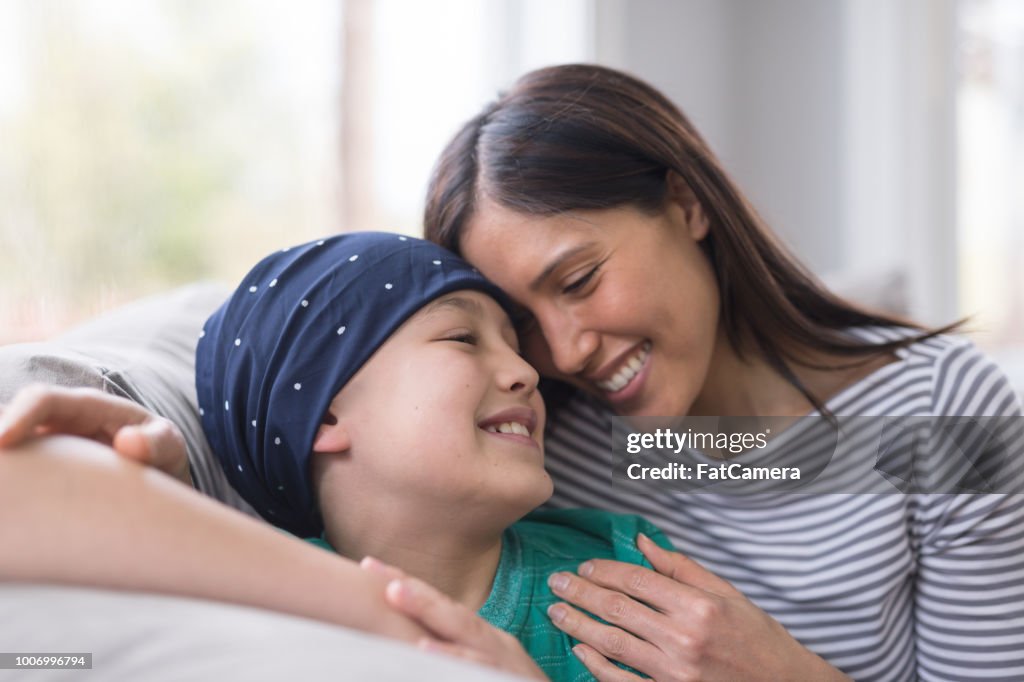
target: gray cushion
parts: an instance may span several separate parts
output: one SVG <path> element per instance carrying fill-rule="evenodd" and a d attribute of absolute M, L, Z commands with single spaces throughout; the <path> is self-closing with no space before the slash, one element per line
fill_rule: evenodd
<path fill-rule="evenodd" d="M 173 421 L 183 433 L 188 445 L 190 464 L 197 489 L 252 515 L 257 516 L 227 482 L 204 437 L 199 419 L 194 383 L 194 352 L 200 329 L 209 315 L 231 292 L 221 284 L 196 284 L 129 304 L 50 341 L 0 347 L 0 402 L 7 401 L 21 387 L 32 382 L 97 388 L 112 394 L 128 398 Z"/>
<path fill-rule="evenodd" d="M 331 625 L 257 609 L 171 597 L 75 588 L 0 584 L 0 603 L 5 617 L 0 620 L 0 638 L 5 652 L 40 653 L 92 653 L 93 670 L 0 670 L 0 681 L 58 682 L 145 680 L 149 682 L 189 681 L 368 680 L 380 681 L 441 680 L 456 682 L 513 682 L 521 679 L 447 657 L 428 654 L 400 643 Z"/>

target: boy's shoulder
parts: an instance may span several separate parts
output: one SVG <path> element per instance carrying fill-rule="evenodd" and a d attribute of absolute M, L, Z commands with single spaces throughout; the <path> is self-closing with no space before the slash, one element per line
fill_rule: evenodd
<path fill-rule="evenodd" d="M 555 563 L 563 561 L 576 562 L 597 558 L 612 559 L 633 563 L 648 565 L 636 545 L 637 534 L 643 533 L 665 549 L 673 549 L 671 543 L 661 530 L 638 515 L 614 513 L 596 509 L 546 509 L 534 511 L 513 526 L 520 538 L 524 551 L 529 554 L 540 555 Z"/>

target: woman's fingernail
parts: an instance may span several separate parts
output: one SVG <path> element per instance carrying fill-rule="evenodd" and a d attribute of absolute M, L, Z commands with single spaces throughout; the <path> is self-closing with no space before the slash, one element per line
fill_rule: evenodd
<path fill-rule="evenodd" d="M 367 570 L 372 570 L 380 566 L 380 562 L 374 558 L 370 556 L 365 556 L 360 562 L 360 567 Z"/>
<path fill-rule="evenodd" d="M 547 614 L 553 623 L 560 623 L 566 618 L 566 608 L 561 604 L 554 604 L 547 609 Z"/>
<path fill-rule="evenodd" d="M 591 561 L 587 561 L 579 565 L 577 570 L 578 574 L 583 577 L 589 577 L 593 571 L 594 566 Z"/>
<path fill-rule="evenodd" d="M 401 579 L 393 579 L 386 585 L 385 592 L 387 596 L 396 601 L 403 601 L 409 598 L 412 593 L 409 585 L 405 584 Z"/>
<path fill-rule="evenodd" d="M 573 654 L 581 661 L 586 661 L 586 652 L 584 648 L 580 645 L 575 645 L 572 649 Z"/>
<path fill-rule="evenodd" d="M 569 577 L 563 574 L 557 573 L 549 576 L 548 583 L 551 588 L 556 592 L 565 590 L 569 584 Z"/>

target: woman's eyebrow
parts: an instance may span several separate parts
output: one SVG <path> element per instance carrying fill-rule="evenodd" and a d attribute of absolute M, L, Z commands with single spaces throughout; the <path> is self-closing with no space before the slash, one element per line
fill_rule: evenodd
<path fill-rule="evenodd" d="M 552 274 L 567 261 L 575 257 L 580 253 L 593 247 L 597 242 L 587 242 L 566 250 L 560 254 L 546 266 L 538 276 L 531 281 L 528 288 L 532 291 L 537 291 Z"/>

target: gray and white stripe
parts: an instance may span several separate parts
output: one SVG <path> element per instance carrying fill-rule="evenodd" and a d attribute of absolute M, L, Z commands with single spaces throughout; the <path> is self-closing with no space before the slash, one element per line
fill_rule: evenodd
<path fill-rule="evenodd" d="M 611 486 L 610 414 L 593 401 L 578 395 L 551 417 L 546 440 L 547 464 L 556 484 L 552 507 L 591 507 L 642 515 L 665 531 L 679 550 L 730 582 L 779 621 L 801 642 L 857 680 L 983 680 L 1024 679 L 1024 494 L 775 494 L 732 496 L 652 490 L 643 495 Z M 1020 401 L 999 369 L 967 340 L 946 335 L 899 350 L 898 359 L 829 399 L 828 406 L 836 415 L 915 417 L 962 415 L 1022 416 Z M 1011 419 L 1004 440 L 1014 452 L 1024 455 L 1024 419 Z M 862 329 L 851 332 L 870 341 L 898 338 L 905 329 Z"/>

